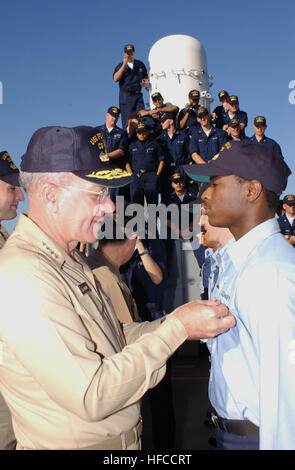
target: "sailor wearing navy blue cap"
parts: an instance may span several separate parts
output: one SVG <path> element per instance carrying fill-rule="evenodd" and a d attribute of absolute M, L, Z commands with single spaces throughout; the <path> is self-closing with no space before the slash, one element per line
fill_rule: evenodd
<path fill-rule="evenodd" d="M 253 449 L 270 450 L 295 449 L 294 436 L 295 406 L 294 397 L 295 393 L 294 366 L 290 353 L 294 341 L 295 327 L 295 251 L 282 235 L 275 215 L 280 195 L 287 185 L 287 180 L 291 172 L 284 160 L 277 154 L 260 144 L 231 141 L 208 163 L 186 166 L 185 171 L 198 180 L 206 180 L 211 183 L 202 196 L 205 212 L 211 225 L 218 227 L 227 227 L 236 239 L 227 250 L 228 261 L 224 273 L 219 276 L 215 292 L 216 298 L 225 303 L 237 319 L 236 327 L 227 333 L 209 342 L 211 354 L 211 365 L 209 385 L 209 398 L 215 411 L 212 420 L 216 428 L 217 448 L 246 450 Z"/>
<path fill-rule="evenodd" d="M 175 123 L 175 117 L 174 113 L 164 113 L 161 119 L 162 133 L 157 139 L 163 149 L 165 156 L 165 165 L 161 177 L 161 190 L 162 200 L 165 200 L 172 190 L 171 185 L 171 177 L 173 173 L 178 172 L 182 173 L 185 178 L 185 173 L 183 172 L 182 165 L 189 162 L 189 141 L 187 133 L 176 128 Z"/>
<path fill-rule="evenodd" d="M 119 83 L 120 90 L 119 97 L 119 103 L 121 111 L 122 127 L 126 129 L 128 122 L 128 116 L 130 112 L 140 110 L 145 108 L 142 92 L 142 87 L 147 87 L 149 83 L 148 74 L 146 67 L 142 61 L 135 59 L 135 49 L 133 44 L 127 44 L 124 48 L 124 57 L 122 62 L 117 65 L 114 71 L 113 76 L 114 81 Z"/>
<path fill-rule="evenodd" d="M 179 112 L 178 119 L 178 126 L 181 130 L 188 129 L 192 127 L 200 127 L 200 126 L 197 120 L 197 112 L 199 108 L 200 93 L 199 90 L 194 89 L 189 92 L 188 97 L 188 102 L 183 109 Z"/>
<path fill-rule="evenodd" d="M 115 166 L 125 170 L 131 172 L 131 168 L 127 161 L 128 147 L 129 142 L 127 132 L 117 126 L 117 124 L 120 114 L 120 109 L 114 105 L 108 108 L 106 113 L 105 124 L 98 126 L 95 128 L 98 134 L 101 134 L 101 141 L 100 145 L 102 151 L 101 156 L 104 154 L 113 162 Z M 128 197 L 125 193 L 125 188 L 129 189 L 128 185 L 122 188 L 112 188 L 109 194 L 114 203 L 117 195 L 124 194 Z"/>
<path fill-rule="evenodd" d="M 197 197 L 194 192 L 185 188 L 185 179 L 182 173 L 178 172 L 174 172 L 171 177 L 170 183 L 172 187 L 172 191 L 164 202 L 167 206 L 171 204 L 176 204 L 180 211 L 182 204 L 189 204 L 195 201 Z M 177 228 L 178 233 L 181 237 L 181 230 L 180 218 Z M 190 212 L 190 224 L 193 219 L 193 212 Z M 171 229 L 171 224 L 169 224 L 169 225 Z M 169 213 L 168 216 L 169 218 Z M 167 219 L 170 220 L 172 219 Z M 185 227 L 188 228 L 190 227 Z"/>
<path fill-rule="evenodd" d="M 156 119 L 161 119 L 163 113 L 174 113 L 176 118 L 176 116 L 179 110 L 179 108 L 171 103 L 165 102 L 167 103 L 164 103 L 164 99 L 161 93 L 159 92 L 156 92 L 152 93 L 151 98 L 155 107 L 150 110 L 141 110 L 139 113 L 140 116 L 147 116 L 147 115 L 151 116 Z"/>
<path fill-rule="evenodd" d="M 250 141 L 257 144 L 258 143 L 266 146 L 266 147 L 282 156 L 282 151 L 280 145 L 274 140 L 266 136 L 265 133 L 266 127 L 267 129 L 266 118 L 263 116 L 256 116 L 254 119 L 253 126 L 255 133 L 251 138 L 250 136 Z"/>
<path fill-rule="evenodd" d="M 0 247 L 1 249 L 8 237 L 7 231 L 1 225 L 1 220 L 10 220 L 16 217 L 17 206 L 19 202 L 24 200 L 18 179 L 19 175 L 19 171 L 17 167 L 14 163 L 11 157 L 7 151 L 1 151 L 0 154 Z"/>
<path fill-rule="evenodd" d="M 214 125 L 218 128 L 223 129 L 223 127 L 226 121 L 228 108 L 227 98 L 229 95 L 227 91 L 223 90 L 218 93 L 219 100 L 221 104 L 221 105 L 217 106 L 212 113 L 212 118 Z"/>
<path fill-rule="evenodd" d="M 190 141 L 189 147 L 190 153 L 192 160 L 196 163 L 203 163 L 209 161 L 221 148 L 228 139 L 228 136 L 226 132 L 220 129 L 218 129 L 212 126 L 211 116 L 207 109 L 203 107 L 199 107 L 197 115 L 198 122 L 200 123 L 201 127 L 192 134 Z"/>
<path fill-rule="evenodd" d="M 228 121 L 228 125 L 227 132 L 229 137 L 229 141 L 234 140 L 240 141 L 244 140 L 248 140 L 250 139 L 246 136 L 244 134 L 241 129 L 239 120 L 237 118 L 233 118 Z"/>
<path fill-rule="evenodd" d="M 282 233 L 289 242 L 289 243 L 295 247 L 295 195 L 291 194 L 287 194 L 283 199 L 283 210 L 285 211 L 284 215 L 283 215 L 278 218 L 278 222 Z"/>
<path fill-rule="evenodd" d="M 226 97 L 228 109 L 227 113 L 224 119 L 224 125 L 222 129 L 227 130 L 229 120 L 236 118 L 239 120 L 242 135 L 245 135 L 245 128 L 247 127 L 248 121 L 248 117 L 246 112 L 239 109 L 239 100 L 237 96 L 235 95 L 231 95 Z"/>
<path fill-rule="evenodd" d="M 140 121 L 136 129 L 137 139 L 129 145 L 129 161 L 133 172 L 136 176 L 130 187 L 130 191 L 131 201 L 141 204 L 144 204 L 144 197 L 146 199 L 147 204 L 157 204 L 160 190 L 159 177 L 164 167 L 165 162 L 164 161 L 165 158 L 163 150 L 157 140 L 150 138 L 150 128 L 144 123 Z"/>

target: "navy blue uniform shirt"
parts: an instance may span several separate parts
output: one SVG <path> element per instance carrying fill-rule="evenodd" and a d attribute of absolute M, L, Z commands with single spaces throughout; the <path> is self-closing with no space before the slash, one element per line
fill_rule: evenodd
<path fill-rule="evenodd" d="M 284 156 L 282 154 L 281 148 L 277 142 L 272 139 L 265 136 L 259 141 L 257 140 L 255 135 L 254 135 L 248 139 L 252 142 L 252 143 L 265 145 L 265 146 L 274 152 L 280 155 L 280 156 Z"/>
<path fill-rule="evenodd" d="M 214 113 L 216 114 L 216 119 L 215 117 L 214 123 L 216 127 L 222 129 L 224 124 L 226 124 L 227 114 L 227 112 L 223 105 L 220 105 L 215 108 L 213 112 Z"/>
<path fill-rule="evenodd" d="M 218 153 L 221 148 L 228 140 L 228 136 L 226 132 L 220 129 L 212 127 L 208 136 L 208 138 L 206 134 L 201 128 L 192 134 L 189 145 L 190 155 L 196 151 L 205 161 L 209 161 L 212 157 Z"/>
<path fill-rule="evenodd" d="M 286 216 L 287 215 L 284 215 L 278 218 L 278 222 L 280 227 L 281 233 L 284 235 L 295 235 L 295 218 L 291 226 L 290 222 Z"/>
<path fill-rule="evenodd" d="M 131 166 L 133 170 L 138 170 L 142 169 L 156 172 L 158 168 L 159 162 L 165 159 L 163 150 L 157 141 L 150 138 L 143 142 L 137 140 L 133 142 L 129 145 L 129 159 Z"/>
<path fill-rule="evenodd" d="M 190 106 L 189 111 L 189 116 L 187 120 L 186 127 L 184 128 L 189 128 L 193 126 L 200 127 L 200 125 L 198 121 L 197 120 L 197 112 L 200 106 L 201 105 L 198 105 L 194 106 Z M 179 112 L 178 119 L 178 124 L 179 126 L 179 122 L 182 120 L 186 113 L 186 109 L 184 108 Z"/>
<path fill-rule="evenodd" d="M 117 126 L 116 126 L 109 132 L 105 124 L 104 125 L 98 126 L 95 129 L 102 134 L 106 144 L 107 152 L 109 153 L 115 150 L 119 149 L 125 151 L 123 152 L 127 152 L 128 148 L 128 137 L 126 132 L 122 129 Z"/>
<path fill-rule="evenodd" d="M 122 266 L 120 270 L 122 278 L 129 288 L 137 305 L 139 314 L 143 320 L 153 320 L 163 314 L 162 311 L 166 279 L 167 279 L 167 259 L 165 247 L 163 240 L 159 239 L 152 240 L 143 240 L 143 244 L 156 263 L 160 266 L 163 275 L 163 279 L 161 283 L 157 285 L 153 283 L 144 266 L 141 258 L 136 250 L 129 262 Z"/>
<path fill-rule="evenodd" d="M 167 131 L 162 131 L 161 135 L 157 139 L 157 140 L 163 149 L 165 156 L 165 164 L 170 165 L 174 163 L 176 167 L 184 164 L 185 160 L 189 156 L 188 142 L 188 138 L 187 134 L 183 131 L 176 130 L 171 138 Z"/>
<path fill-rule="evenodd" d="M 176 204 L 179 210 L 178 214 L 179 214 L 178 220 L 175 220 L 175 217 L 171 218 L 171 213 L 167 211 L 167 220 L 172 220 L 173 222 L 178 224 L 175 231 L 180 230 L 188 229 L 191 225 L 194 219 L 194 214 L 185 210 L 181 211 L 181 206 L 187 204 L 196 200 L 196 194 L 191 190 L 186 191 L 182 200 L 178 196 L 174 190 L 164 201 L 164 203 L 167 207 L 171 204 Z M 171 230 L 174 231 L 174 228 L 167 227 L 167 239 L 171 239 Z M 185 217 L 182 222 L 181 219 L 185 213 Z M 188 225 L 184 222 L 188 221 Z"/>
<path fill-rule="evenodd" d="M 141 92 L 141 87 L 140 83 L 142 82 L 144 78 L 148 77 L 147 70 L 143 62 L 135 59 L 134 62 L 133 69 L 126 64 L 123 74 L 119 82 L 120 92 L 124 92 L 132 94 Z M 115 69 L 113 75 L 119 70 L 122 65 L 122 61 L 121 63 L 117 65 Z"/>
<path fill-rule="evenodd" d="M 245 128 L 247 126 L 248 122 L 248 118 L 247 113 L 238 109 L 238 110 L 234 116 L 230 117 L 227 111 L 226 115 L 224 117 L 225 122 L 224 123 L 224 124 L 228 124 L 228 122 L 232 119 L 238 119 L 240 123 L 245 124 Z M 245 134 L 245 132 L 243 129 L 242 133 Z"/>

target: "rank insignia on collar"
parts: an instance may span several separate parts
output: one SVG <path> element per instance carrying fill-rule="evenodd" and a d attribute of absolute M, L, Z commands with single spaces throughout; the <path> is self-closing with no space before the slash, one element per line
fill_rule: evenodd
<path fill-rule="evenodd" d="M 89 286 L 88 286 L 86 282 L 82 282 L 84 283 L 78 285 L 77 287 L 81 294 L 82 295 L 84 295 L 90 292 L 91 292 L 91 290 Z"/>

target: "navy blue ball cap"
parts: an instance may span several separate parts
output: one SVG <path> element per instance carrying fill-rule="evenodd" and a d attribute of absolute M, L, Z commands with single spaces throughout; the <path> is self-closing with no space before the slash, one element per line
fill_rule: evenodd
<path fill-rule="evenodd" d="M 232 118 L 234 119 L 230 119 L 228 122 L 228 126 L 233 128 L 238 127 L 239 127 L 240 123 L 238 119 L 236 118 Z"/>
<path fill-rule="evenodd" d="M 130 44 L 128 44 L 124 46 L 124 52 L 128 53 L 129 52 L 134 52 L 135 50 L 135 49 L 134 45 Z"/>
<path fill-rule="evenodd" d="M 238 97 L 235 95 L 229 95 L 231 96 L 227 96 L 227 102 L 230 104 L 238 104 L 239 102 Z"/>
<path fill-rule="evenodd" d="M 102 186 L 111 187 L 119 187 L 130 183 L 133 179 L 132 174 L 122 169 L 107 156 L 106 145 L 102 134 L 95 128 L 88 126 L 80 126 L 71 128 L 55 126 L 40 128 L 33 135 L 28 145 L 26 153 L 22 156 L 21 167 L 21 171 L 35 173 L 70 172 L 86 180 Z"/>
<path fill-rule="evenodd" d="M 140 121 L 137 126 L 136 128 L 136 132 L 146 131 L 150 131 L 150 127 L 146 122 L 142 121 Z"/>
<path fill-rule="evenodd" d="M 120 109 L 119 108 L 115 106 L 112 106 L 108 108 L 107 112 L 113 116 L 115 117 L 119 117 L 120 113 Z"/>
<path fill-rule="evenodd" d="M 194 99 L 195 99 L 195 100 L 200 98 L 200 94 L 199 90 L 194 89 L 190 91 L 188 96 L 190 97 L 188 98 Z"/>
<path fill-rule="evenodd" d="M 202 117 L 208 115 L 209 113 L 208 109 L 202 106 L 201 105 L 198 109 L 197 114 L 198 117 Z"/>
<path fill-rule="evenodd" d="M 174 173 L 173 173 L 171 177 L 171 181 L 174 182 L 179 181 L 183 181 L 184 183 L 184 175 L 178 172 Z"/>
<path fill-rule="evenodd" d="M 156 99 L 160 99 L 163 98 L 160 92 L 156 92 L 152 94 L 151 97 L 154 102 Z"/>
<path fill-rule="evenodd" d="M 212 158 L 208 163 L 202 164 L 183 165 L 185 171 L 192 179 L 203 182 L 210 182 L 210 177 L 230 175 L 233 174 L 247 180 L 256 180 L 260 181 L 263 187 L 279 195 L 286 188 L 288 176 L 292 173 L 282 157 L 273 152 L 265 146 L 258 144 L 246 143 L 242 141 L 232 141 L 226 143 L 222 148 L 219 153 Z"/>
<path fill-rule="evenodd" d="M 175 121 L 176 117 L 175 113 L 171 112 L 165 112 L 161 115 L 160 120 L 160 122 L 164 122 L 168 119 L 173 119 L 171 120 Z"/>
<path fill-rule="evenodd" d="M 0 180 L 12 185 L 13 186 L 20 186 L 18 179 L 19 179 L 19 171 L 17 167 L 12 160 L 11 157 L 7 151 L 1 151 L 0 154 Z"/>
<path fill-rule="evenodd" d="M 218 93 L 219 100 L 221 100 L 228 97 L 229 95 L 227 91 L 225 90 L 223 90 Z"/>
<path fill-rule="evenodd" d="M 256 116 L 254 119 L 254 125 L 258 127 L 259 126 L 264 126 L 262 127 L 266 126 L 266 118 L 263 116 Z"/>
<path fill-rule="evenodd" d="M 294 205 L 295 205 L 295 195 L 291 194 L 284 196 L 283 200 L 283 204 Z"/>

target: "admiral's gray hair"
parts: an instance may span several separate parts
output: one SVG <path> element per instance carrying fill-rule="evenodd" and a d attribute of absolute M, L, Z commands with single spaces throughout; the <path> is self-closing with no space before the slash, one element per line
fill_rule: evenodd
<path fill-rule="evenodd" d="M 65 184 L 69 183 L 69 181 L 73 174 L 68 172 L 44 173 L 26 172 L 20 171 L 19 178 L 19 183 L 27 193 L 33 192 L 37 189 L 40 184 L 48 183 L 50 182 L 56 184 Z"/>

